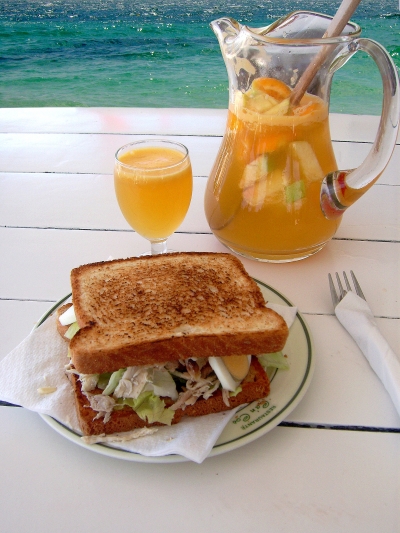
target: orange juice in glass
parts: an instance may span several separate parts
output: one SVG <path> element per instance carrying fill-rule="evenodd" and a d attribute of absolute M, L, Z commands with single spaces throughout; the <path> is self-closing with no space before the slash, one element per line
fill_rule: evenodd
<path fill-rule="evenodd" d="M 238 92 L 228 114 L 227 130 L 216 162 L 207 185 L 205 200 L 205 212 L 212 231 L 225 244 L 237 253 L 258 259 L 282 261 L 296 259 L 315 252 L 334 235 L 341 219 L 328 220 L 321 211 L 319 199 L 322 181 L 326 174 L 337 169 L 336 163 L 330 140 L 328 120 L 328 105 L 319 97 L 307 93 L 295 108 L 290 108 L 291 89 L 281 81 L 271 78 L 257 78 L 246 93 Z"/>
<path fill-rule="evenodd" d="M 167 239 L 181 224 L 186 214 L 190 204 L 192 192 L 192 170 L 188 151 L 186 147 L 179 143 L 161 140 L 146 140 L 128 144 L 119 149 L 116 154 L 114 169 L 114 182 L 117 199 L 121 210 L 126 220 L 135 231 L 150 241 L 152 255 L 167 252 Z"/>

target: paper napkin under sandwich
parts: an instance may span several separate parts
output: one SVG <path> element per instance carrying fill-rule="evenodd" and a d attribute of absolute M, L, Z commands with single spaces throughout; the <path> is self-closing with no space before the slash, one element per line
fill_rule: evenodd
<path fill-rule="evenodd" d="M 75 410 L 72 388 L 65 374 L 64 367 L 68 363 L 67 346 L 56 330 L 56 318 L 54 314 L 35 330 L 0 362 L 0 399 L 39 413 L 48 415 L 80 434 L 79 426 Z M 160 427 L 155 433 L 144 437 L 119 443 L 107 443 L 111 446 L 147 456 L 162 456 L 177 454 L 199 463 L 207 457 L 225 427 L 238 409 L 194 418 L 186 418 L 176 425 Z M 272 304 L 267 305 L 283 316 L 289 327 L 294 323 L 297 308 Z M 47 394 L 41 394 L 37 391 L 48 387 L 55 392 Z"/>

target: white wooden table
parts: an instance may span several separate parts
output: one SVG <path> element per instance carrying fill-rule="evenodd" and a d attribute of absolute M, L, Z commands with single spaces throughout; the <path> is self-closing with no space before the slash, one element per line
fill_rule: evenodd
<path fill-rule="evenodd" d="M 266 264 L 242 259 L 248 273 L 276 288 L 297 305 L 310 326 L 314 340 L 316 364 L 313 381 L 304 399 L 282 424 L 254 442 L 232 452 L 208 459 L 202 463 L 146 464 L 107 458 L 77 446 L 53 431 L 38 415 L 19 408 L 0 407 L 0 531 L 10 533 L 32 532 L 141 531 L 171 533 L 180 528 L 191 531 L 250 532 L 400 532 L 400 420 L 386 392 L 358 348 L 334 316 L 327 283 L 327 272 L 354 269 L 380 326 L 396 353 L 400 355 L 400 213 L 400 145 L 378 183 L 347 213 L 335 238 L 318 254 L 306 260 L 290 264 Z M 203 211 L 204 186 L 225 130 L 226 111 L 190 109 L 38 108 L 39 109 L 0 109 L 0 360 L 28 334 L 40 316 L 69 290 L 69 272 L 74 266 L 94 261 L 140 254 L 148 249 L 148 243 L 129 228 L 118 209 L 113 190 L 113 157 L 116 149 L 130 140 L 152 136 L 176 138 L 189 147 L 195 176 L 193 199 L 187 218 L 169 243 L 176 250 L 226 251 L 209 230 Z M 352 168 L 361 162 L 375 136 L 377 117 L 331 115 L 331 131 L 340 168 Z"/>

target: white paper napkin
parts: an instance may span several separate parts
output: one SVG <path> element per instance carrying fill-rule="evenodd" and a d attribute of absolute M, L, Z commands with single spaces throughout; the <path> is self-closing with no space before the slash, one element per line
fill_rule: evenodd
<path fill-rule="evenodd" d="M 291 327 L 295 319 L 297 312 L 297 307 L 291 307 L 273 303 L 272 302 L 268 302 L 266 306 L 267 307 L 273 310 L 283 317 L 289 329 Z"/>
<path fill-rule="evenodd" d="M 55 314 L 35 330 L 0 362 L 0 399 L 52 417 L 81 435 L 75 409 L 72 389 L 65 374 L 64 367 L 69 361 L 67 355 L 67 345 L 57 332 Z M 193 418 L 186 418 L 177 425 L 161 427 L 154 434 L 121 443 L 108 443 L 110 446 L 148 456 L 164 456 L 176 453 L 200 464 L 208 455 L 225 427 L 234 415 L 237 409 L 231 411 Z M 290 327 L 294 321 L 297 309 L 271 304 L 269 306 L 282 315 Z M 37 390 L 45 387 L 55 388 L 54 392 L 47 394 L 40 394 Z"/>
<path fill-rule="evenodd" d="M 400 359 L 393 351 L 379 330 L 378 326 L 372 312 L 367 303 L 353 292 L 349 291 L 346 295 L 336 307 L 335 312 L 338 319 L 354 339 L 387 390 L 400 416 Z"/>

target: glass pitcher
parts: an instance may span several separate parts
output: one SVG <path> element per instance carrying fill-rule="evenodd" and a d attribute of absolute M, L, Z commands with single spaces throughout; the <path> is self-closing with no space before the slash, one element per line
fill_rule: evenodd
<path fill-rule="evenodd" d="M 301 259 L 317 252 L 331 239 L 340 224 L 343 212 L 371 187 L 386 167 L 396 142 L 399 117 L 399 83 L 396 69 L 388 53 L 378 43 L 360 37 L 360 26 L 349 22 L 340 37 L 322 39 L 332 17 L 310 12 L 294 12 L 267 27 L 255 29 L 243 26 L 229 17 L 212 22 L 211 26 L 218 38 L 229 76 L 229 108 L 225 135 L 207 185 L 205 196 L 205 213 L 211 229 L 221 242 L 238 254 L 263 261 L 282 262 Z M 357 169 L 339 171 L 331 143 L 328 119 L 331 80 L 335 71 L 347 62 L 357 50 L 363 50 L 374 59 L 381 73 L 383 84 L 383 106 L 377 137 L 366 159 Z M 294 88 L 309 65 L 322 57 L 323 61 L 304 94 L 296 101 Z"/>

